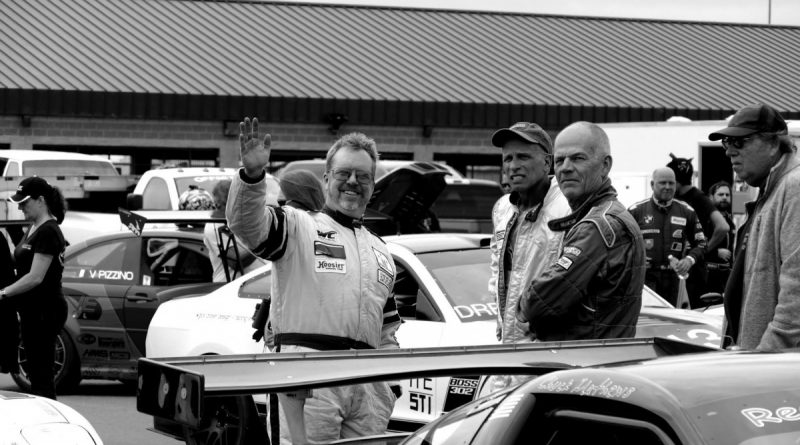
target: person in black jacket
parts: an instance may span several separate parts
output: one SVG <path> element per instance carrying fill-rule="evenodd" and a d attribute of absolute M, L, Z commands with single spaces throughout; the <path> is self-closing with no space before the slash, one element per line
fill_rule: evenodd
<path fill-rule="evenodd" d="M 12 301 L 0 301 L 0 373 L 14 373 L 18 372 L 17 348 L 19 341 L 19 328 L 16 309 Z M 0 288 L 4 288 L 14 282 L 16 279 L 13 259 L 9 245 L 4 233 L 0 232 L 0 266 Z"/>
<path fill-rule="evenodd" d="M 651 182 L 652 197 L 635 204 L 628 209 L 640 227 L 643 235 L 647 257 L 645 283 L 662 297 L 675 306 L 688 306 L 689 301 L 678 301 L 679 287 L 679 277 L 686 278 L 693 266 L 703 260 L 706 243 L 706 239 L 697 215 L 689 205 L 674 198 L 676 189 L 675 175 L 671 169 L 665 167 L 654 170 Z M 670 261 L 671 256 L 677 260 Z"/>
<path fill-rule="evenodd" d="M 18 280 L 0 290 L 0 300 L 11 299 L 19 312 L 21 336 L 27 359 L 23 365 L 31 384 L 31 393 L 56 400 L 54 359 L 57 337 L 67 318 L 67 303 L 63 294 L 61 284 L 66 243 L 59 226 L 66 212 L 66 202 L 59 189 L 48 184 L 46 180 L 34 176 L 23 180 L 10 200 L 18 205 L 25 217 L 31 224 L 14 251 Z"/>

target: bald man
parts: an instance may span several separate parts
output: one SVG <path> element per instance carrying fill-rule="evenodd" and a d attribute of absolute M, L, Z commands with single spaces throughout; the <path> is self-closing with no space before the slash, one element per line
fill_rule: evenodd
<path fill-rule="evenodd" d="M 652 197 L 634 204 L 629 209 L 642 231 L 647 259 L 645 282 L 648 286 L 673 305 L 688 308 L 689 301 L 678 301 L 679 285 L 679 276 L 686 277 L 692 267 L 697 263 L 702 263 L 706 242 L 702 226 L 694 210 L 687 204 L 674 198 L 676 190 L 676 179 L 673 169 L 665 167 L 654 170 L 651 182 Z M 670 256 L 674 257 L 678 261 L 671 261 Z"/>
<path fill-rule="evenodd" d="M 621 338 L 634 337 L 640 309 L 645 270 L 644 244 L 640 230 L 636 222 L 619 201 L 608 177 L 612 164 L 608 137 L 598 125 L 587 122 L 576 122 L 567 127 L 556 137 L 554 145 L 554 167 L 557 181 L 573 212 L 566 217 L 549 221 L 551 230 L 565 233 L 561 251 L 556 262 L 548 266 L 532 283 L 527 294 L 520 299 L 518 314 L 519 321 L 528 321 L 539 341 Z"/>

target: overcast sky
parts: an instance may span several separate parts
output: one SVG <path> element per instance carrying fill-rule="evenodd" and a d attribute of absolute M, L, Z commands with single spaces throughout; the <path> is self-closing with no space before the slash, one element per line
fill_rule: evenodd
<path fill-rule="evenodd" d="M 517 12 L 547 14 L 680 20 L 785 25 L 800 26 L 800 0 L 432 0 L 314 0 L 313 3 L 329 3 L 363 5 L 400 6 L 427 8 L 456 9 Z"/>

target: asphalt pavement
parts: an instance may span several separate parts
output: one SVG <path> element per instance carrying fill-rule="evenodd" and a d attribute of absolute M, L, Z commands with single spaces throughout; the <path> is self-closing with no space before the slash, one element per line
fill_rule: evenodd
<path fill-rule="evenodd" d="M 92 424 L 106 445 L 179 445 L 184 443 L 146 429 L 152 425 L 152 417 L 139 413 L 136 409 L 135 389 L 115 381 L 93 380 L 85 380 L 73 394 L 59 395 L 58 401 L 67 405 L 79 412 Z M 0 390 L 19 391 L 19 389 L 8 374 L 0 374 Z"/>

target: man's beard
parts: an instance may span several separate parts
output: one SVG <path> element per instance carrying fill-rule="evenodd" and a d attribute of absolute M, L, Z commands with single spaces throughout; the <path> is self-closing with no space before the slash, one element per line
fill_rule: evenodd
<path fill-rule="evenodd" d="M 715 206 L 718 210 L 723 211 L 729 211 L 731 207 L 731 204 L 728 202 L 722 201 L 724 202 L 719 202 L 715 204 Z"/>

